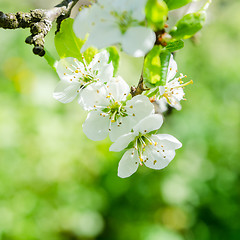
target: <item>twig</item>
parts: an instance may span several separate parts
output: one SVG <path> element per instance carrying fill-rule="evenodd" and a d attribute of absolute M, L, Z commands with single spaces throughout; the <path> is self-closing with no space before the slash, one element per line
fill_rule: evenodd
<path fill-rule="evenodd" d="M 143 75 L 143 71 L 140 78 L 140 79 L 136 88 L 132 86 L 131 89 L 131 93 L 132 97 L 137 96 L 135 95 L 139 95 L 144 91 L 149 90 L 145 88 L 144 89 Z"/>
<path fill-rule="evenodd" d="M 33 44 L 34 46 L 33 51 L 35 55 L 44 56 L 45 52 L 44 48 L 45 38 L 52 26 L 52 24 L 56 19 L 57 25 L 57 31 L 59 30 L 60 26 L 62 20 L 69 17 L 72 9 L 79 0 L 63 0 L 62 2 L 51 9 L 38 9 L 32 10 L 28 13 L 19 12 L 15 13 L 4 13 L 0 11 L 0 28 L 9 29 L 26 28 L 30 28 L 31 35 L 26 38 L 25 42 L 29 44 Z"/>

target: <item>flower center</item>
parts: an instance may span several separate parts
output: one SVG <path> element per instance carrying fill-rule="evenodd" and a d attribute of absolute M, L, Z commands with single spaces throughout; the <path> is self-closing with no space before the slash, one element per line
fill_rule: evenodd
<path fill-rule="evenodd" d="M 110 118 L 111 122 L 116 122 L 121 117 L 123 117 L 127 116 L 126 110 L 123 104 L 124 103 L 120 103 L 116 101 L 112 100 L 110 105 L 106 108 L 102 110 L 104 112 L 108 114 L 109 116 L 109 120 Z"/>
<path fill-rule="evenodd" d="M 122 33 L 123 35 L 131 25 L 133 25 L 134 21 L 135 22 L 137 21 L 133 19 L 131 15 L 132 15 L 131 12 L 125 11 L 120 14 L 117 12 L 112 12 L 111 14 L 116 18 L 117 22 L 118 25 Z"/>

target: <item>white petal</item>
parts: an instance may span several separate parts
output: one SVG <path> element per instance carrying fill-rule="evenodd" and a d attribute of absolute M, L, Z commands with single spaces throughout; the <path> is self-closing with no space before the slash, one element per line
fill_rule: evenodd
<path fill-rule="evenodd" d="M 98 74 L 96 76 L 97 80 L 98 78 L 100 82 L 105 83 L 109 82 L 112 79 L 113 75 L 114 68 L 112 62 L 108 63 L 110 64 L 106 64 L 102 66 L 101 65 L 101 70 L 99 70 Z"/>
<path fill-rule="evenodd" d="M 156 130 L 160 128 L 163 122 L 163 117 L 161 115 L 157 114 L 153 114 L 151 115 L 150 115 L 141 120 L 133 129 L 135 136 L 136 136 L 140 133 L 146 134 L 147 133 Z"/>
<path fill-rule="evenodd" d="M 98 53 L 94 56 L 92 60 L 88 66 L 90 68 L 93 70 L 97 70 L 101 69 L 101 66 L 108 63 L 109 59 L 109 53 L 105 50 L 103 51 L 102 51 Z"/>
<path fill-rule="evenodd" d="M 122 35 L 120 30 L 117 24 L 113 22 L 104 22 L 102 23 L 96 24 L 95 28 L 94 29 L 89 36 L 87 41 L 86 42 L 83 46 L 81 50 L 81 52 L 85 51 L 87 48 L 92 46 L 97 48 L 100 49 L 119 43 L 121 41 Z"/>
<path fill-rule="evenodd" d="M 80 83 L 76 82 L 72 82 L 63 80 L 59 82 L 54 91 L 53 96 L 55 99 L 63 103 L 68 103 L 74 100 L 74 98 L 78 95 L 78 91 L 80 88 Z"/>
<path fill-rule="evenodd" d="M 108 133 L 109 120 L 107 116 L 106 117 L 100 116 L 101 111 L 92 111 L 88 114 L 87 118 L 83 124 L 83 131 L 89 139 L 96 141 L 98 141 L 102 140 L 107 137 Z"/>
<path fill-rule="evenodd" d="M 79 12 L 77 16 L 74 21 L 73 28 L 74 31 L 77 37 L 83 39 L 85 38 L 87 33 L 90 33 L 93 29 L 97 21 L 100 11 L 100 7 L 96 4 L 95 4 L 90 8 L 85 8 Z"/>
<path fill-rule="evenodd" d="M 127 31 L 123 36 L 122 45 L 123 51 L 135 57 L 140 57 L 145 56 L 147 52 L 148 52 L 153 48 L 156 38 L 155 33 L 149 28 L 147 28 L 142 26 L 138 26 L 136 27 L 130 27 Z"/>
<path fill-rule="evenodd" d="M 159 91 L 160 95 L 163 95 L 165 92 L 165 87 L 163 86 L 159 86 Z"/>
<path fill-rule="evenodd" d="M 62 59 L 58 62 L 56 70 L 61 80 L 67 80 L 65 81 L 72 79 L 72 81 L 77 81 L 80 76 L 81 78 L 82 74 L 79 72 L 77 73 L 75 72 L 77 68 L 81 70 L 80 71 L 85 71 L 84 68 L 83 64 L 76 59 L 71 57 L 67 57 L 69 58 L 64 58 Z"/>
<path fill-rule="evenodd" d="M 169 64 L 167 78 L 167 82 L 175 77 L 177 70 L 177 64 L 175 60 L 173 59 L 173 55 L 171 55 Z"/>
<path fill-rule="evenodd" d="M 113 97 L 115 101 L 122 101 L 126 100 L 126 98 L 130 92 L 130 90 L 129 85 L 122 79 L 123 78 L 119 76 L 117 77 L 112 79 L 107 85 L 107 87 L 109 94 Z"/>
<path fill-rule="evenodd" d="M 102 83 L 110 81 L 112 79 L 113 75 L 114 68 L 113 67 L 112 62 L 108 63 L 109 59 L 109 53 L 105 50 L 101 52 L 97 54 L 96 54 L 91 62 L 88 66 L 89 69 L 91 69 L 91 71 L 97 71 L 96 78 L 100 80 Z"/>
<path fill-rule="evenodd" d="M 175 108 L 177 110 L 181 110 L 182 107 L 178 99 L 174 97 L 176 96 L 174 95 L 173 95 L 168 98 L 171 104 L 170 105 L 170 106 Z"/>
<path fill-rule="evenodd" d="M 147 116 L 154 113 L 154 107 L 152 103 L 150 102 L 149 98 L 143 95 L 138 95 L 134 97 L 126 103 L 127 113 L 128 115 L 133 116 L 134 120 L 138 122 Z"/>
<path fill-rule="evenodd" d="M 119 119 L 118 122 L 111 123 L 111 131 L 109 133 L 110 140 L 113 142 L 122 135 L 129 133 L 133 126 L 134 122 L 132 118 L 126 116 L 121 118 L 121 124 L 119 124 Z"/>
<path fill-rule="evenodd" d="M 179 111 L 183 108 L 182 107 L 179 101 L 177 100 L 173 101 L 175 102 L 171 102 L 171 106 L 175 108 L 175 109 Z"/>
<path fill-rule="evenodd" d="M 167 108 L 168 104 L 165 98 L 166 97 L 163 97 L 158 100 L 156 102 L 158 106 L 160 114 L 161 113 L 162 113 L 168 110 L 168 106 Z"/>
<path fill-rule="evenodd" d="M 137 151 L 132 149 L 126 151 L 122 158 L 121 159 L 119 163 L 118 170 L 118 176 L 122 178 L 125 178 L 130 176 L 134 173 L 135 173 L 139 165 L 139 161 Z M 134 155 L 131 154 L 134 153 Z"/>
<path fill-rule="evenodd" d="M 159 153 L 156 152 L 149 148 L 146 148 L 144 155 L 145 157 L 144 163 L 147 167 L 158 170 L 158 169 L 162 169 L 166 167 L 174 157 L 175 156 L 175 152 L 173 151 L 166 151 L 171 153 L 167 153 L 168 158 L 165 154 L 164 156 Z"/>
<path fill-rule="evenodd" d="M 129 0 L 127 1 L 131 3 L 132 17 L 132 18 L 139 21 L 140 22 L 144 20 L 145 16 L 145 7 L 147 0 L 133 0 L 129 1 Z"/>
<path fill-rule="evenodd" d="M 79 104 L 86 110 L 91 110 L 97 107 L 107 107 L 109 104 L 109 100 L 110 99 L 106 98 L 108 93 L 107 92 L 105 85 L 99 82 L 98 82 L 90 85 L 83 89 L 79 97 Z"/>
<path fill-rule="evenodd" d="M 159 144 L 163 146 L 165 150 L 173 150 L 178 149 L 182 147 L 182 143 L 177 139 L 173 136 L 168 134 L 156 134 L 158 135 L 153 135 L 153 137 Z"/>
<path fill-rule="evenodd" d="M 133 141 L 135 137 L 132 132 L 121 136 L 110 146 L 109 151 L 112 151 L 116 152 L 121 151 L 126 148 L 129 144 L 129 143 Z"/>

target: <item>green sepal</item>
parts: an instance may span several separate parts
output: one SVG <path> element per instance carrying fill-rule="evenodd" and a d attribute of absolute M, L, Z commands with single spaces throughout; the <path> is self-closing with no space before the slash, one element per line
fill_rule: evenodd
<path fill-rule="evenodd" d="M 169 52 L 173 52 L 180 49 L 184 47 L 184 42 L 181 40 L 177 40 L 175 41 L 169 42 L 166 47 L 165 49 L 169 51 Z"/>
<path fill-rule="evenodd" d="M 171 10 L 179 8 L 193 1 L 191 0 L 163 0 L 165 1 L 167 5 L 169 10 Z"/>
<path fill-rule="evenodd" d="M 148 24 L 151 26 L 154 31 L 159 31 L 157 30 L 163 29 L 164 25 L 165 21 L 166 22 L 168 14 L 168 8 L 166 3 L 162 0 L 148 0 L 145 9 L 145 13 Z"/>
<path fill-rule="evenodd" d="M 120 59 L 118 51 L 116 47 L 109 47 L 105 49 L 108 51 L 109 55 L 109 61 L 108 63 L 112 62 L 114 69 L 113 76 L 116 76 L 117 70 L 118 72 L 119 62 Z"/>
<path fill-rule="evenodd" d="M 197 11 L 199 12 L 191 13 L 190 13 L 186 15 L 181 19 L 177 22 L 177 23 L 169 33 L 173 38 L 178 39 L 186 39 L 191 37 L 199 31 L 203 26 L 205 22 L 206 18 L 206 12 L 204 11 Z"/>
<path fill-rule="evenodd" d="M 56 49 L 60 58 L 72 57 L 76 58 L 81 61 L 82 59 L 82 55 L 80 51 L 85 41 L 76 37 L 72 27 L 73 25 L 74 19 L 70 18 L 67 18 L 62 21 L 60 30 L 56 35 L 54 40 Z"/>

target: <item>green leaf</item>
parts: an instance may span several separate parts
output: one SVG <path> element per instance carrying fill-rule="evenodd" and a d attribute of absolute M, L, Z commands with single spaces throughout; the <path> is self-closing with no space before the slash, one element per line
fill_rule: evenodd
<path fill-rule="evenodd" d="M 168 10 L 167 4 L 162 0 L 148 0 L 148 1 L 145 8 L 146 18 L 148 23 L 153 29 L 155 31 L 162 29 L 163 29 L 165 21 L 167 20 Z"/>
<path fill-rule="evenodd" d="M 90 62 L 91 62 L 95 54 L 96 55 L 98 53 L 98 49 L 93 47 L 89 47 L 91 48 L 87 48 L 86 50 L 83 54 L 84 58 L 88 65 Z M 82 61 L 82 58 L 79 60 Z"/>
<path fill-rule="evenodd" d="M 144 82 L 148 88 L 153 88 L 157 86 L 162 86 L 166 84 L 168 69 L 171 54 L 172 53 L 167 50 L 163 50 L 161 46 L 157 45 L 151 50 L 145 58 L 144 63 L 143 76 Z"/>
<path fill-rule="evenodd" d="M 162 47 L 159 45 L 157 45 L 153 47 L 153 48 L 147 55 L 145 58 L 144 63 L 143 74 L 143 78 L 146 85 L 151 88 L 155 87 L 158 82 L 160 82 L 161 78 L 160 77 L 161 65 L 160 58 L 160 54 Z"/>
<path fill-rule="evenodd" d="M 170 52 L 173 52 L 180 49 L 184 47 L 184 42 L 181 40 L 175 40 L 177 41 L 170 42 L 167 44 L 166 49 L 167 50 Z"/>
<path fill-rule="evenodd" d="M 190 13 L 186 15 L 181 19 L 178 21 L 176 25 L 169 33 L 173 38 L 178 39 L 186 39 L 191 37 L 200 30 L 203 26 L 205 22 L 206 16 L 206 12 L 204 11 L 197 11 L 199 12 L 191 13 Z"/>
<path fill-rule="evenodd" d="M 157 84 L 162 86 L 166 84 L 166 82 L 168 70 L 171 54 L 172 53 L 166 50 L 164 52 L 163 50 L 160 54 L 161 67 L 160 74 L 161 81 Z"/>
<path fill-rule="evenodd" d="M 115 76 L 118 70 L 119 64 L 119 59 L 120 59 L 118 51 L 116 47 L 109 47 L 105 49 L 109 52 L 109 62 L 108 62 L 109 64 L 112 60 L 112 62 L 114 69 L 113 76 Z"/>
<path fill-rule="evenodd" d="M 191 0 L 165 0 L 165 1 L 167 5 L 169 10 L 171 10 L 179 8 L 193 1 Z"/>
<path fill-rule="evenodd" d="M 72 27 L 74 19 L 68 18 L 62 21 L 60 31 L 56 34 L 55 39 L 55 46 L 60 58 L 73 57 L 79 59 L 81 62 L 82 58 L 82 54 L 80 52 L 80 51 L 84 43 L 84 40 L 82 40 L 76 37 Z"/>

